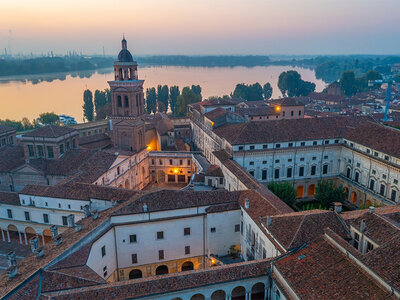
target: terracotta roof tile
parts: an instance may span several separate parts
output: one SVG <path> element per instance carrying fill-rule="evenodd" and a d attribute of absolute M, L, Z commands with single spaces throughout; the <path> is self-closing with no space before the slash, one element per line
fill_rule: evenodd
<path fill-rule="evenodd" d="M 78 133 L 75 129 L 63 126 L 49 125 L 45 125 L 47 126 L 44 126 L 24 134 L 23 136 L 26 137 L 39 137 L 56 138 L 67 134 L 74 133 Z"/>
<path fill-rule="evenodd" d="M 4 125 L 0 125 L 0 134 L 10 133 L 14 131 L 15 131 L 17 130 L 13 127 L 8 126 Z"/>
<path fill-rule="evenodd" d="M 0 204 L 21 205 L 20 204 L 20 202 L 18 193 L 0 191 Z"/>

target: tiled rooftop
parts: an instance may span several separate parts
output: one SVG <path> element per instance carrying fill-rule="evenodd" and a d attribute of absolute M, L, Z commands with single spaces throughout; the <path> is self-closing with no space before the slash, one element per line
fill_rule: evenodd
<path fill-rule="evenodd" d="M 8 126 L 4 125 L 0 125 L 0 134 L 10 133 L 14 131 L 15 131 L 17 130 L 13 127 Z"/>
<path fill-rule="evenodd" d="M 76 133 L 77 133 L 76 129 L 71 128 L 63 126 L 49 125 L 47 125 L 36 129 L 24 134 L 23 137 L 38 137 L 51 138 L 55 138 L 63 136 L 67 134 Z"/>

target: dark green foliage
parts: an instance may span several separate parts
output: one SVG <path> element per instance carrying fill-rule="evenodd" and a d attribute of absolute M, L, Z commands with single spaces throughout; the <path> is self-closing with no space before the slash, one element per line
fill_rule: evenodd
<path fill-rule="evenodd" d="M 147 113 L 156 113 L 156 107 L 157 97 L 156 90 L 153 86 L 153 88 L 147 88 L 146 91 L 146 107 Z"/>
<path fill-rule="evenodd" d="M 171 86 L 170 89 L 170 101 L 169 105 L 173 115 L 175 115 L 177 112 L 177 101 L 179 94 L 180 96 L 180 91 L 178 86 Z"/>
<path fill-rule="evenodd" d="M 42 113 L 39 115 L 39 119 L 41 123 L 46 125 L 49 124 L 54 124 L 59 121 L 59 116 L 53 112 L 48 112 L 46 113 Z"/>
<path fill-rule="evenodd" d="M 86 119 L 86 120 L 90 122 L 93 121 L 94 117 L 94 111 L 93 96 L 91 91 L 87 89 L 84 92 L 83 98 L 84 102 L 83 108 L 84 116 Z"/>
<path fill-rule="evenodd" d="M 242 98 L 248 101 L 260 101 L 264 99 L 263 97 L 263 93 L 264 91 L 260 84 L 257 82 L 258 83 L 250 84 L 248 85 L 243 83 L 239 84 L 237 84 L 234 91 L 232 95 L 232 97 L 237 98 Z"/>
<path fill-rule="evenodd" d="M 202 90 L 200 86 L 201 85 L 192 85 L 192 91 L 197 95 L 200 97 L 200 101 L 202 100 L 202 96 L 201 92 Z"/>
<path fill-rule="evenodd" d="M 157 87 L 157 101 L 161 102 L 164 105 L 159 105 L 159 111 L 162 112 L 166 112 L 168 109 L 169 91 L 168 86 L 166 85 L 163 86 L 159 85 Z M 162 107 L 162 111 L 160 111 L 160 107 Z"/>
<path fill-rule="evenodd" d="M 345 192 L 343 186 L 341 185 L 337 187 L 334 185 L 332 180 L 322 180 L 322 181 L 318 183 L 316 190 L 315 199 L 319 202 L 327 206 L 331 203 L 334 202 L 344 202 L 345 200 Z"/>
<path fill-rule="evenodd" d="M 290 71 L 282 72 L 279 77 L 278 86 L 281 91 L 283 96 L 293 97 L 298 96 L 306 96 L 315 90 L 315 84 L 307 81 L 302 80 L 300 75 L 297 71 L 291 70 Z"/>
<path fill-rule="evenodd" d="M 291 206 L 295 203 L 296 197 L 296 193 L 293 187 L 290 183 L 286 182 L 270 182 L 268 185 L 268 189 L 272 192 L 287 204 Z"/>
<path fill-rule="evenodd" d="M 263 90 L 263 96 L 265 100 L 270 99 L 272 95 L 273 89 L 270 83 L 268 81 L 265 85 L 264 83 Z"/>
<path fill-rule="evenodd" d="M 187 105 L 193 103 L 200 102 L 201 100 L 201 96 L 197 94 L 189 87 L 184 87 L 180 96 L 178 96 L 177 101 L 177 115 L 181 116 L 186 115 L 187 111 Z"/>
<path fill-rule="evenodd" d="M 366 74 L 365 76 L 367 81 L 372 80 L 381 80 L 382 78 L 381 74 L 375 70 L 369 70 Z"/>
<path fill-rule="evenodd" d="M 400 83 L 400 74 L 395 74 L 397 75 L 393 76 L 393 80 L 397 83 Z"/>

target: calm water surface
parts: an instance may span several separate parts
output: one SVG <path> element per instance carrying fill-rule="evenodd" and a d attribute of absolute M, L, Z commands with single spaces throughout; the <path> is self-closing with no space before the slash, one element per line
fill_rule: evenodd
<path fill-rule="evenodd" d="M 93 72 L 82 72 L 74 74 L 53 74 L 32 76 L 25 80 L 17 77 L 10 79 L 0 78 L 0 119 L 6 118 L 19 120 L 25 117 L 33 119 L 43 112 L 54 112 L 58 114 L 65 114 L 73 116 L 80 123 L 83 118 L 82 108 L 83 100 L 83 91 L 87 88 L 92 90 L 108 88 L 107 80 L 113 80 L 113 73 L 112 69 Z M 183 86 L 198 84 L 202 87 L 203 98 L 211 96 L 222 96 L 233 91 L 237 83 L 252 83 L 259 82 L 263 84 L 269 81 L 273 88 L 273 98 L 281 97 L 277 84 L 278 77 L 281 72 L 291 69 L 297 70 L 304 80 L 315 82 L 317 91 L 321 91 L 326 85 L 322 80 L 316 80 L 314 71 L 306 69 L 287 66 L 254 67 L 250 68 L 242 67 L 218 67 L 214 68 L 200 67 L 172 67 L 139 67 L 139 78 L 145 80 L 144 87 L 153 87 L 159 84 L 178 85 L 182 91 Z"/>

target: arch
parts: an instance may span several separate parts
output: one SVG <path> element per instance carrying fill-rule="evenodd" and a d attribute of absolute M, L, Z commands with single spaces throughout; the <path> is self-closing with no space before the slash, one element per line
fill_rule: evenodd
<path fill-rule="evenodd" d="M 302 186 L 298 186 L 296 192 L 297 195 L 295 196 L 298 198 L 304 198 L 304 186 L 300 185 Z"/>
<path fill-rule="evenodd" d="M 348 187 L 344 187 L 344 189 L 345 199 L 348 200 L 349 195 L 349 191 Z"/>
<path fill-rule="evenodd" d="M 311 184 L 308 188 L 308 197 L 314 197 L 314 196 L 316 192 L 316 188 L 315 184 Z"/>
<path fill-rule="evenodd" d="M 168 267 L 165 265 L 160 265 L 162 266 L 158 266 L 156 269 L 156 275 L 161 275 L 168 274 Z"/>
<path fill-rule="evenodd" d="M 51 231 L 48 229 L 44 229 L 42 233 L 43 236 L 45 240 L 45 243 L 49 242 L 50 240 L 51 242 Z"/>
<path fill-rule="evenodd" d="M 16 226 L 12 224 L 9 224 L 7 228 L 11 240 L 18 240 L 19 242 L 19 234 L 18 230 Z"/>
<path fill-rule="evenodd" d="M 183 299 L 179 297 L 175 297 L 170 300 L 183 300 Z"/>
<path fill-rule="evenodd" d="M 252 299 L 264 299 L 265 291 L 265 284 L 261 282 L 257 282 L 259 283 L 254 284 L 251 290 Z"/>
<path fill-rule="evenodd" d="M 349 167 L 347 167 L 346 172 L 346 177 L 349 178 L 351 177 L 351 168 Z"/>
<path fill-rule="evenodd" d="M 351 192 L 351 195 L 350 202 L 354 204 L 357 203 L 357 196 L 356 192 L 352 191 L 354 192 Z"/>
<path fill-rule="evenodd" d="M 130 271 L 129 275 L 129 279 L 138 279 L 143 277 L 142 275 L 142 271 L 138 269 L 134 269 Z"/>
<path fill-rule="evenodd" d="M 129 179 L 126 179 L 125 182 L 125 189 L 129 189 L 130 188 Z"/>
<path fill-rule="evenodd" d="M 240 300 L 245 299 L 246 291 L 246 289 L 242 286 L 236 286 L 232 291 L 232 300 Z"/>
<path fill-rule="evenodd" d="M 214 291 L 211 296 L 211 300 L 225 300 L 226 295 L 225 291 L 221 290 L 216 290 L 218 291 Z"/>
<path fill-rule="evenodd" d="M 182 269 L 182 273 L 184 271 L 189 271 L 194 269 L 194 264 L 190 261 L 185 261 L 187 262 L 183 263 L 181 269 Z"/>
<path fill-rule="evenodd" d="M 205 296 L 199 293 L 194 295 L 189 299 L 192 300 L 204 300 L 205 298 Z"/>
<path fill-rule="evenodd" d="M 118 107 L 122 107 L 122 98 L 119 94 L 117 97 L 117 105 Z"/>
<path fill-rule="evenodd" d="M 37 235 L 35 231 L 32 227 L 27 227 L 26 226 L 25 231 L 27 238 L 28 242 L 32 237 L 36 237 Z"/>
<path fill-rule="evenodd" d="M 164 171 L 163 170 L 159 170 L 157 173 L 157 182 L 165 182 L 165 177 L 166 175 Z"/>

